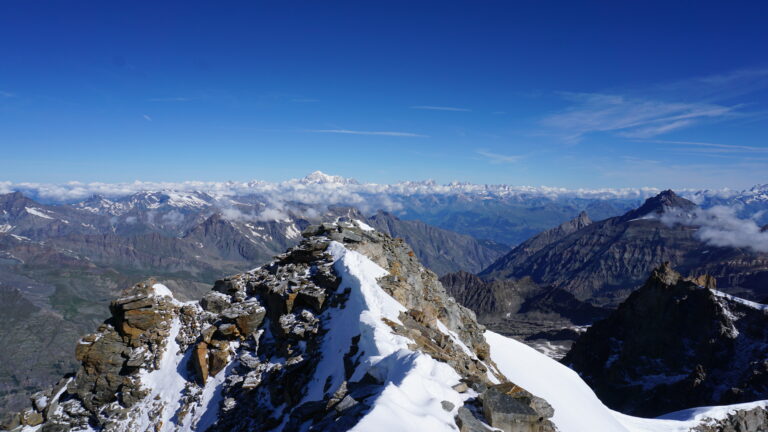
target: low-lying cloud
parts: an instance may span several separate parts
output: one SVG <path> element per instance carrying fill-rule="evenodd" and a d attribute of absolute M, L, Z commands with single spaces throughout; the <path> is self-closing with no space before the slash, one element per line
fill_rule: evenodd
<path fill-rule="evenodd" d="M 666 213 L 661 217 L 661 221 L 670 226 L 681 225 L 697 227 L 695 237 L 704 242 L 711 245 L 721 247 L 747 248 L 757 252 L 768 252 L 768 232 L 763 231 L 754 219 L 741 219 L 736 215 L 737 209 L 733 207 L 717 206 L 708 209 L 701 209 L 688 214 L 674 214 Z"/>
<path fill-rule="evenodd" d="M 330 182 L 326 183 L 312 183 L 300 178 L 274 183 L 254 180 L 247 182 L 210 182 L 196 181 L 174 182 L 148 182 L 138 181 L 125 183 L 79 182 L 56 183 L 0 182 L 0 195 L 17 191 L 38 200 L 55 203 L 71 203 L 97 196 L 115 199 L 145 192 L 184 193 L 204 193 L 214 197 L 259 196 L 265 203 L 274 204 L 297 202 L 310 204 L 353 205 L 363 208 L 397 210 L 403 197 L 423 195 L 477 195 L 501 197 L 520 196 L 535 196 L 552 198 L 629 199 L 644 199 L 660 192 L 659 188 L 621 188 L 573 189 L 545 186 L 506 185 L 502 184 L 493 185 L 452 182 L 448 184 L 439 184 L 433 181 L 408 181 L 392 184 Z M 515 156 L 505 156 L 510 163 Z M 709 195 L 719 191 L 707 191 Z"/>

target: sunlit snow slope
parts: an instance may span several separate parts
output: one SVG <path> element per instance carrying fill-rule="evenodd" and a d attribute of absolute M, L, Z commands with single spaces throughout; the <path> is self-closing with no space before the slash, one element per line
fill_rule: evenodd
<path fill-rule="evenodd" d="M 485 336 L 491 348 L 491 356 L 503 374 L 512 381 L 534 394 L 547 400 L 556 411 L 552 420 L 561 432 L 603 431 L 608 432 L 687 432 L 707 419 L 718 420 L 737 410 L 768 406 L 768 401 L 760 401 L 751 403 L 718 407 L 706 407 L 687 410 L 669 414 L 657 419 L 646 419 L 628 416 L 611 410 L 603 405 L 591 389 L 574 371 L 554 360 L 519 342 L 487 330 Z"/>

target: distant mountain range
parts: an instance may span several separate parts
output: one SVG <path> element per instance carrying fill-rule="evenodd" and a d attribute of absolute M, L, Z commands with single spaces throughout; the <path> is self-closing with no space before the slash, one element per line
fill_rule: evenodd
<path fill-rule="evenodd" d="M 644 282 L 650 272 L 664 262 L 669 262 L 683 273 L 694 277 L 709 273 L 723 292 L 762 302 L 768 295 L 768 252 L 761 249 L 768 237 L 752 220 L 741 220 L 715 209 L 703 210 L 692 202 L 670 191 L 664 191 L 622 215 L 594 222 L 583 212 L 573 219 L 539 234 L 520 244 L 477 275 L 461 272 L 443 275 L 440 279 L 451 295 L 478 314 L 479 321 L 494 330 L 525 340 L 556 358 L 564 355 L 583 327 L 603 317 Z"/>
<path fill-rule="evenodd" d="M 131 210 L 137 209 L 148 212 L 164 207 L 177 210 L 154 223 L 172 230 L 185 226 L 187 212 L 198 213 L 207 208 L 229 209 L 233 215 L 246 210 L 242 217 L 259 220 L 274 220 L 287 217 L 289 212 L 302 217 L 331 205 L 356 207 L 367 215 L 382 209 L 406 220 L 420 220 L 431 225 L 482 239 L 515 246 L 536 234 L 573 218 L 581 211 L 586 211 L 594 221 L 622 214 L 640 205 L 643 200 L 662 192 L 656 188 L 590 189 L 575 189 L 504 185 L 481 185 L 455 182 L 443 185 L 430 181 L 383 184 L 362 183 L 355 180 L 326 174 L 318 171 L 303 178 L 274 183 L 261 181 L 239 182 L 198 182 L 164 183 L 140 182 L 115 184 L 99 183 L 83 183 L 49 184 L 0 182 L 0 193 L 19 191 L 39 202 L 50 204 L 68 204 L 102 214 L 108 214 L 132 220 Z M 759 185 L 747 190 L 684 190 L 677 193 L 704 208 L 722 205 L 738 208 L 740 217 L 755 217 L 762 226 L 768 223 L 768 185 Z"/>
<path fill-rule="evenodd" d="M 649 199 L 641 206 L 622 215 L 595 222 L 588 221 L 584 215 L 553 230 L 547 231 L 520 245 L 478 274 L 482 277 L 500 279 L 529 277 L 536 283 L 563 289 L 583 300 L 588 299 L 602 303 L 616 304 L 642 283 L 649 272 L 664 262 L 668 262 L 685 274 L 698 275 L 706 273 L 714 276 L 721 290 L 748 298 L 759 299 L 768 296 L 768 253 L 742 247 L 715 244 L 700 236 L 695 218 L 689 223 L 670 223 L 668 218 L 685 221 L 699 207 L 669 190 Z"/>

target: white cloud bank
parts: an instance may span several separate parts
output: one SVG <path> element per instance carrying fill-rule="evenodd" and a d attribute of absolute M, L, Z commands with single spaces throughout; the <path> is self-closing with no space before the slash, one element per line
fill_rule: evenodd
<path fill-rule="evenodd" d="M 196 181 L 174 182 L 147 182 L 139 181 L 124 183 L 83 182 L 44 183 L 0 181 L 0 193 L 19 191 L 29 196 L 52 202 L 75 202 L 97 195 L 109 198 L 119 198 L 143 192 L 205 193 L 215 198 L 254 195 L 270 198 L 268 202 L 297 202 L 309 204 L 348 204 L 364 206 L 374 197 L 380 204 L 389 200 L 391 209 L 396 205 L 395 200 L 403 197 L 421 195 L 458 195 L 485 196 L 502 198 L 506 197 L 535 196 L 552 198 L 643 199 L 661 192 L 659 188 L 619 188 L 573 189 L 544 186 L 489 185 L 454 182 L 447 184 L 438 184 L 433 181 L 409 181 L 392 184 L 361 183 L 337 176 L 325 176 L 327 181 L 318 182 L 318 174 L 314 173 L 306 178 L 274 183 L 256 180 L 247 182 L 212 182 Z M 511 162 L 514 156 L 503 156 L 506 162 Z"/>
<path fill-rule="evenodd" d="M 723 206 L 716 206 L 709 209 L 700 209 L 689 214 L 665 214 L 661 217 L 661 221 L 670 226 L 679 225 L 693 226 L 698 228 L 694 236 L 704 242 L 711 245 L 721 247 L 747 248 L 757 252 L 768 252 L 768 231 L 763 232 L 754 219 L 740 219 L 736 214 L 736 208 Z"/>

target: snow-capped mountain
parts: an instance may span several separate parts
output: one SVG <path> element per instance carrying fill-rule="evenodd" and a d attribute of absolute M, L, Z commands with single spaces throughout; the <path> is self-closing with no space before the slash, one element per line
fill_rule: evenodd
<path fill-rule="evenodd" d="M 10 426 L 24 432 L 58 430 L 85 431 L 235 431 L 258 430 L 281 431 L 469 431 L 610 432 L 758 431 L 731 426 L 762 419 L 757 428 L 768 425 L 764 401 L 676 413 L 659 420 L 630 417 L 607 409 L 575 372 L 516 341 L 488 331 L 477 324 L 472 313 L 447 296 L 435 274 L 423 268 L 405 243 L 379 233 L 364 223 L 354 221 L 307 227 L 304 241 L 265 266 L 219 281 L 200 301 L 178 302 L 168 288 L 151 280 L 128 289 L 109 305 L 113 317 L 77 344 L 79 371 L 33 397 L 31 406 L 21 412 Z"/>
<path fill-rule="evenodd" d="M 116 184 L 96 183 L 37 184 L 0 182 L 0 192 L 20 191 L 32 198 L 48 204 L 69 204 L 98 214 L 121 216 L 131 221 L 136 214 L 152 212 L 173 220 L 181 219 L 178 214 L 203 213 L 206 218 L 212 209 L 221 210 L 242 206 L 251 207 L 246 213 L 260 214 L 266 210 L 265 216 L 285 214 L 288 210 L 298 214 L 300 208 L 311 213 L 321 212 L 329 205 L 354 206 L 368 215 L 383 209 L 405 219 L 415 219 L 480 239 L 490 239 L 510 245 L 515 245 L 544 230 L 551 228 L 572 218 L 586 210 L 595 221 L 618 215 L 638 206 L 643 200 L 660 193 L 656 188 L 635 188 L 571 189 L 545 186 L 485 185 L 457 182 L 439 184 L 433 181 L 408 181 L 392 184 L 361 183 L 356 180 L 317 171 L 302 178 L 276 182 L 255 181 L 241 182 L 196 182 L 166 183 L 137 182 Z M 739 206 L 741 217 L 756 217 L 762 225 L 768 222 L 768 204 L 765 186 L 756 186 L 749 190 L 679 190 L 678 194 L 706 208 L 718 205 Z"/>
<path fill-rule="evenodd" d="M 305 185 L 316 184 L 327 184 L 350 185 L 358 185 L 359 183 L 357 180 L 335 175 L 329 175 L 320 171 L 315 171 L 297 181 L 300 183 Z"/>
<path fill-rule="evenodd" d="M 100 195 L 95 195 L 85 200 L 77 202 L 72 206 L 95 214 L 116 216 L 120 216 L 136 210 L 157 210 L 163 208 L 173 208 L 181 210 L 202 210 L 212 207 L 215 202 L 214 198 L 205 193 L 196 191 L 188 192 L 181 192 L 170 190 L 164 191 L 143 191 L 120 197 L 109 199 Z"/>

